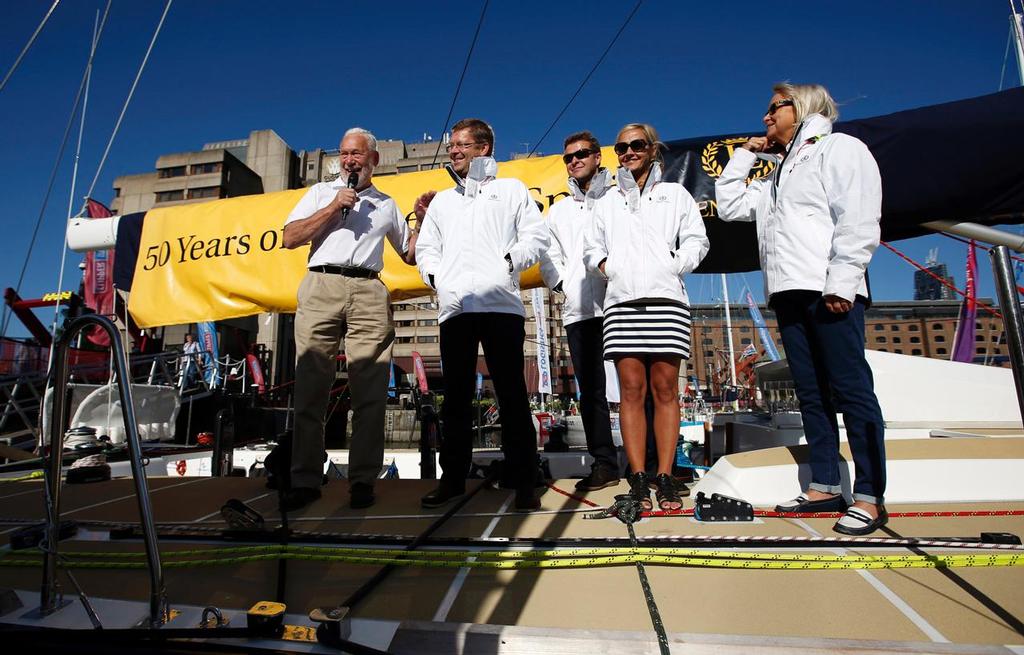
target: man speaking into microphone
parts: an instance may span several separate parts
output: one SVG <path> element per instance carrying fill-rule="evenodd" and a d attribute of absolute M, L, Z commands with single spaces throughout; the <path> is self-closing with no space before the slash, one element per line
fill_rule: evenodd
<path fill-rule="evenodd" d="M 283 508 L 294 511 L 320 498 L 324 458 L 324 431 L 329 392 L 335 378 L 336 358 L 344 344 L 353 412 L 352 440 L 349 446 L 350 505 L 357 510 L 374 504 L 374 483 L 383 464 L 385 407 L 394 331 L 389 292 L 378 276 L 383 267 L 384 238 L 388 239 L 405 261 L 413 265 L 417 229 L 409 229 L 393 199 L 377 190 L 370 181 L 379 159 L 376 137 L 365 129 L 355 127 L 346 131 L 340 145 L 341 174 L 335 181 L 319 183 L 311 187 L 288 216 L 284 230 L 284 247 L 293 249 L 311 243 L 307 273 L 299 286 L 295 328 L 296 359 L 294 396 L 295 414 L 291 470 L 291 488 L 285 493 Z"/>

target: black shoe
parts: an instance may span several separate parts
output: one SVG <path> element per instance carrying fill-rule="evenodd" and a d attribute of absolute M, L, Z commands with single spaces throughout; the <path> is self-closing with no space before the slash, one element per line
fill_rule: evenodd
<path fill-rule="evenodd" d="M 630 490 L 628 495 L 632 501 L 642 506 L 643 511 L 650 511 L 653 507 L 650 500 L 650 479 L 645 472 L 641 471 L 630 474 L 627 478 L 629 484 Z"/>
<path fill-rule="evenodd" d="M 834 531 L 842 534 L 854 536 L 861 536 L 869 534 L 884 526 L 888 520 L 888 514 L 884 507 L 880 508 L 878 518 L 872 518 L 866 511 L 854 506 L 850 506 L 845 513 L 833 527 Z"/>
<path fill-rule="evenodd" d="M 775 507 L 775 512 L 794 513 L 844 512 L 845 512 L 848 506 L 842 495 L 838 494 L 829 498 L 818 500 L 810 500 L 805 494 L 801 493 L 797 498 L 784 504 L 780 504 Z"/>
<path fill-rule="evenodd" d="M 321 491 L 317 488 L 312 488 L 298 487 L 289 490 L 284 493 L 281 502 L 281 510 L 289 512 L 296 511 L 303 508 L 321 498 Z"/>
<path fill-rule="evenodd" d="M 375 501 L 374 489 L 372 484 L 361 482 L 353 482 L 350 487 L 350 507 L 353 509 L 364 509 L 373 505 Z"/>
<path fill-rule="evenodd" d="M 603 466 L 595 466 L 592 468 L 591 473 L 576 483 L 575 489 L 579 491 L 593 491 L 617 485 L 620 479 L 617 471 Z"/>
<path fill-rule="evenodd" d="M 681 509 L 682 501 L 673 479 L 669 474 L 658 474 L 654 481 L 656 489 L 656 499 L 658 504 L 658 508 L 663 511 L 677 511 Z M 665 507 L 670 504 L 679 504 L 680 508 L 675 508 Z"/>
<path fill-rule="evenodd" d="M 538 499 L 533 485 L 527 485 L 518 488 L 516 492 L 514 504 L 514 510 L 518 512 L 527 512 L 539 510 L 541 506 L 540 500 Z"/>
<path fill-rule="evenodd" d="M 426 508 L 437 508 L 445 505 L 464 496 L 465 492 L 465 487 L 458 488 L 442 481 L 436 489 L 421 498 L 421 507 Z"/>

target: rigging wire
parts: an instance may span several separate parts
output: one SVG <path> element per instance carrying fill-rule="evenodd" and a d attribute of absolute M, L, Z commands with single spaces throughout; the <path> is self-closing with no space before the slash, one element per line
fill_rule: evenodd
<path fill-rule="evenodd" d="M 1011 25 L 1008 35 L 1000 76 L 998 91 L 1002 91 L 1004 86 L 1004 82 L 1011 45 L 1014 35 L 1014 27 Z M 1012 16 L 1010 20 L 1013 20 Z"/>
<path fill-rule="evenodd" d="M 86 198 L 92 197 L 93 191 L 104 166 L 109 153 L 140 79 L 172 4 L 174 0 L 167 0 L 165 7 L 130 89 L 103 154 L 93 179 L 86 194 Z"/>
<path fill-rule="evenodd" d="M 891 251 L 899 257 L 919 270 L 924 272 L 944 286 L 950 289 L 961 296 L 967 299 L 967 294 L 940 276 L 939 276 L 926 267 L 915 261 L 889 244 L 890 243 L 881 240 L 880 244 Z M 975 300 L 976 305 L 991 315 L 998 318 L 1002 318 L 1002 314 L 992 307 L 978 300 Z"/>
<path fill-rule="evenodd" d="M 25 256 L 15 289 L 16 292 L 20 292 L 25 275 L 48 204 L 75 118 L 87 84 L 95 52 L 95 46 L 98 42 L 105 25 L 105 14 L 104 21 L 100 23 L 99 31 L 95 34 L 95 38 L 79 88 L 76 94 L 68 120 L 49 179 L 40 209 Z M 5 337 L 11 314 L 9 308 L 5 303 L 0 322 L 0 338 Z"/>
<path fill-rule="evenodd" d="M 15 61 L 11 68 L 0 83 L 0 93 L 2 91 L 28 51 L 31 47 L 56 8 L 61 0 L 55 0 L 51 6 Z"/>
<path fill-rule="evenodd" d="M 638 0 L 636 4 L 594 65 L 580 84 L 574 93 L 562 108 L 544 133 L 537 142 L 533 149 L 528 153 L 527 157 L 533 156 L 541 144 L 571 105 L 583 89 L 591 77 L 600 65 L 639 9 L 641 7 L 643 0 Z"/>
<path fill-rule="evenodd" d="M 473 52 L 479 36 L 487 9 L 489 4 L 489 0 L 485 0 L 481 12 L 464 64 L 454 95 L 441 131 L 442 135 L 446 132 L 458 98 L 471 58 Z M 432 168 L 436 164 L 442 144 L 443 138 L 439 140 L 431 165 Z"/>

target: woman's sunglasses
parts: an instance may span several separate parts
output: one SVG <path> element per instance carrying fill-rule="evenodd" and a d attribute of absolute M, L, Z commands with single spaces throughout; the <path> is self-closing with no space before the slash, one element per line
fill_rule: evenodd
<path fill-rule="evenodd" d="M 598 150 L 583 148 L 574 152 L 563 155 L 562 159 L 565 164 L 569 164 L 573 159 L 577 159 L 581 160 L 599 152 Z"/>
<path fill-rule="evenodd" d="M 640 153 L 648 148 L 650 144 L 646 140 L 640 139 L 636 139 L 629 142 L 619 142 L 614 145 L 614 152 L 618 155 L 622 155 L 626 154 L 627 150 L 631 150 L 636 153 Z"/>
<path fill-rule="evenodd" d="M 795 102 L 791 99 L 783 99 L 769 105 L 765 115 L 773 116 L 779 108 L 786 106 L 793 106 Z"/>

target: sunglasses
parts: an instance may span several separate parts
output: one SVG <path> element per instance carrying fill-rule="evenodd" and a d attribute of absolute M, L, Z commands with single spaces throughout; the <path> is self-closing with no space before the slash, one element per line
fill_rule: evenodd
<path fill-rule="evenodd" d="M 773 116 L 779 108 L 786 106 L 793 106 L 795 102 L 791 99 L 783 99 L 771 104 L 770 104 L 766 112 L 766 115 Z"/>
<path fill-rule="evenodd" d="M 636 139 L 629 142 L 619 142 L 614 145 L 614 152 L 618 155 L 624 155 L 630 148 L 634 153 L 639 153 L 645 150 L 650 146 L 649 142 L 643 139 Z"/>
<path fill-rule="evenodd" d="M 583 148 L 574 152 L 563 155 L 562 159 L 565 164 L 569 164 L 573 159 L 577 159 L 581 160 L 591 156 L 599 152 L 598 150 Z"/>

